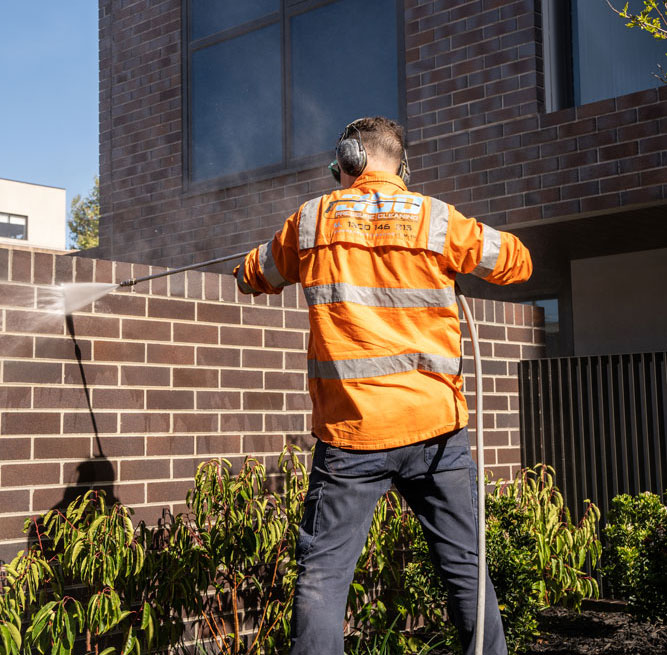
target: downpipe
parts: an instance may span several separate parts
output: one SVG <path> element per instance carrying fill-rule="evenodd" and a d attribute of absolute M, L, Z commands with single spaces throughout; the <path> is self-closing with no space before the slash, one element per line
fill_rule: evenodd
<path fill-rule="evenodd" d="M 475 371 L 477 480 L 478 504 L 478 580 L 475 639 L 475 655 L 483 655 L 485 608 L 486 584 L 485 494 L 486 496 L 484 462 L 482 367 L 477 331 L 474 320 L 467 301 L 460 288 L 456 285 L 456 296 L 462 308 L 468 329 L 473 350 L 474 367 Z M 129 279 L 121 282 L 118 287 L 128 287 L 146 281 L 245 257 L 249 252 L 242 252 L 181 267 L 142 277 Z"/>

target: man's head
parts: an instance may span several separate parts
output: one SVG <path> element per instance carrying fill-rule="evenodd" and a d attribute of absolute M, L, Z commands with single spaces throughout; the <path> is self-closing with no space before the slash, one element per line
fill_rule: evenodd
<path fill-rule="evenodd" d="M 337 179 L 340 172 L 340 180 L 344 187 L 350 185 L 362 172 L 383 171 L 401 175 L 407 184 L 409 173 L 404 143 L 403 128 L 396 122 L 383 117 L 368 117 L 359 119 L 348 125 L 341 135 L 336 149 L 337 167 L 332 163 L 332 172 Z"/>

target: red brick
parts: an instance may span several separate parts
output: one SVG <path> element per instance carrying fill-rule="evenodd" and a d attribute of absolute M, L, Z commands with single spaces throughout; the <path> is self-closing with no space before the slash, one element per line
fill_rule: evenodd
<path fill-rule="evenodd" d="M 60 464 L 56 463 L 24 463 L 20 464 L 3 464 L 0 468 L 0 477 L 2 481 L 2 487 L 19 487 L 24 488 L 27 480 L 33 481 L 34 486 L 50 484 L 57 484 L 60 480 Z"/>
<path fill-rule="evenodd" d="M 5 409 L 28 408 L 31 406 L 31 388 L 18 386 L 17 387 L 5 386 L 0 386 L 0 407 Z"/>
<path fill-rule="evenodd" d="M 262 346 L 262 330 L 258 329 L 253 329 L 248 327 L 238 328 L 221 326 L 219 343 L 222 345 Z"/>
<path fill-rule="evenodd" d="M 30 252 L 18 250 L 12 250 L 11 257 L 11 280 L 22 282 L 31 282 L 32 272 L 32 253 Z"/>
<path fill-rule="evenodd" d="M 93 447 L 95 457 L 101 451 L 107 457 L 135 457 L 144 455 L 144 436 L 128 436 L 124 434 L 112 436 L 107 436 L 99 438 L 99 447 L 96 439 Z"/>
<path fill-rule="evenodd" d="M 86 314 L 77 314 L 72 317 L 75 330 L 75 334 L 77 338 L 83 336 L 93 336 L 111 338 L 118 338 L 120 335 L 120 320 L 117 318 L 104 317 Z"/>
<path fill-rule="evenodd" d="M 64 323 L 63 316 L 48 312 L 34 311 L 14 310 L 6 309 L 5 330 L 9 332 L 22 332 L 34 334 L 64 334 Z"/>
<path fill-rule="evenodd" d="M 243 438 L 243 448 L 245 453 L 251 454 L 263 452 L 280 452 L 284 445 L 284 439 L 283 435 L 264 434 L 258 435 L 245 435 Z"/>
<path fill-rule="evenodd" d="M 140 389 L 103 389 L 97 388 L 93 390 L 93 407 L 105 409 L 144 409 L 144 391 Z"/>
<path fill-rule="evenodd" d="M 147 366 L 122 366 L 120 380 L 121 385 L 136 386 L 169 386 L 171 382 L 170 370 L 165 367 Z"/>
<path fill-rule="evenodd" d="M 305 387 L 305 374 L 299 373 L 267 372 L 265 375 L 265 389 L 303 390 Z"/>
<path fill-rule="evenodd" d="M 218 344 L 218 327 L 211 325 L 203 325 L 191 323 L 174 323 L 173 328 L 173 340 L 177 342 L 193 343 Z"/>
<path fill-rule="evenodd" d="M 228 348 L 206 347 L 201 346 L 197 348 L 197 366 L 240 366 L 240 349 Z"/>
<path fill-rule="evenodd" d="M 75 438 L 71 437 L 54 436 L 46 438 L 36 438 L 34 446 L 34 459 L 78 459 L 90 457 L 91 453 L 91 441 L 89 437 Z"/>
<path fill-rule="evenodd" d="M 111 314 L 115 316 L 121 316 L 125 315 L 136 316 L 146 316 L 146 299 L 138 296 L 133 296 L 126 293 L 119 294 L 109 294 L 96 301 L 94 305 L 94 310 L 96 314 Z"/>
<path fill-rule="evenodd" d="M 197 367 L 198 368 L 173 368 L 173 387 L 195 387 L 214 388 L 218 387 L 218 382 L 219 374 L 217 369 Z"/>
<path fill-rule="evenodd" d="M 132 362 L 144 362 L 146 357 L 146 345 L 142 343 L 132 343 L 109 341 L 94 341 L 93 356 L 94 360 L 99 361 Z"/>
<path fill-rule="evenodd" d="M 86 340 L 66 338 L 35 337 L 35 358 L 54 359 L 70 359 L 91 360 L 91 342 Z"/>
<path fill-rule="evenodd" d="M 120 480 L 146 480 L 170 478 L 170 459 L 151 459 L 143 458 L 138 460 L 122 460 L 120 463 Z"/>
<path fill-rule="evenodd" d="M 114 365 L 101 365 L 88 363 L 80 365 L 78 364 L 66 364 L 64 366 L 64 384 L 71 384 L 102 385 L 118 385 L 118 367 Z"/>
<path fill-rule="evenodd" d="M 194 392 L 186 390 L 146 390 L 146 409 L 164 409 L 168 410 L 187 409 L 194 409 Z"/>
<path fill-rule="evenodd" d="M 171 323 L 163 321 L 124 319 L 122 323 L 122 338 L 125 339 L 149 341 L 171 341 Z"/>
<path fill-rule="evenodd" d="M 30 492 L 27 490 L 6 490 L 4 491 L 0 491 L 0 514 L 5 513 L 11 513 L 22 512 L 26 515 L 29 511 L 30 507 Z"/>
<path fill-rule="evenodd" d="M 284 398 L 282 393 L 252 392 L 247 392 L 243 394 L 243 407 L 247 410 L 283 410 L 284 406 Z"/>
<path fill-rule="evenodd" d="M 60 414 L 56 413 L 34 412 L 23 412 L 19 413 L 14 412 L 10 413 L 2 413 L 2 434 L 60 434 Z"/>
<path fill-rule="evenodd" d="M 279 414 L 266 414 L 265 430 L 269 431 L 302 431 L 305 429 L 304 418 L 303 414 L 288 414 L 283 413 Z"/>
<path fill-rule="evenodd" d="M 1 459 L 3 461 L 14 460 L 26 460 L 30 459 L 31 453 L 31 443 L 30 438 L 26 437 L 20 438 L 0 437 L 0 446 L 2 454 Z"/>
<path fill-rule="evenodd" d="M 256 350 L 244 349 L 242 356 L 242 366 L 245 368 L 282 369 L 283 365 L 283 354 L 279 351 Z"/>
<path fill-rule="evenodd" d="M 34 351 L 34 338 L 31 336 L 24 336 L 0 334 L 0 352 L 2 352 L 4 357 L 23 357 L 32 358 Z"/>
<path fill-rule="evenodd" d="M 241 437 L 237 435 L 203 435 L 196 438 L 196 452 L 200 455 L 218 455 L 226 453 L 241 453 Z"/>
<path fill-rule="evenodd" d="M 237 409 L 241 409 L 241 395 L 239 392 L 225 391 L 197 391 L 197 409 L 214 409 L 218 410 Z"/>
<path fill-rule="evenodd" d="M 11 307 L 19 307 L 32 308 L 35 304 L 35 291 L 34 287 L 29 285 L 0 283 L 0 305 L 5 305 Z"/>
<path fill-rule="evenodd" d="M 219 420 L 218 414 L 206 413 L 196 412 L 198 413 L 174 413 L 173 418 L 173 430 L 178 433 L 191 433 L 214 432 L 218 432 Z"/>
<path fill-rule="evenodd" d="M 283 311 L 266 308 L 252 307 L 244 306 L 242 309 L 242 323 L 245 325 L 273 327 L 283 327 Z"/>
<path fill-rule="evenodd" d="M 144 413 L 125 413 L 121 415 L 121 424 L 120 431 L 123 433 L 138 433 L 145 434 L 167 432 L 170 430 L 170 418 L 169 414 L 164 413 L 146 412 Z"/>
<path fill-rule="evenodd" d="M 220 372 L 220 387 L 225 388 L 258 389 L 263 388 L 263 375 L 261 371 L 252 371 L 233 369 L 222 369 Z"/>
<path fill-rule="evenodd" d="M 147 344 L 147 363 L 158 363 L 176 365 L 186 365 L 195 363 L 195 350 L 194 346 L 175 345 Z"/>
<path fill-rule="evenodd" d="M 92 415 L 88 410 L 87 412 L 65 413 L 63 417 L 63 434 L 99 433 L 117 433 L 117 415 L 114 413 L 104 413 L 96 412 Z"/>
<path fill-rule="evenodd" d="M 186 301 L 170 299 L 163 299 L 149 298 L 148 307 L 148 316 L 156 318 L 166 318 L 184 320 L 195 320 L 195 303 L 190 301 Z"/>
<path fill-rule="evenodd" d="M 193 482 L 189 480 L 183 481 L 157 482 L 147 484 L 147 503 L 156 503 L 160 502 L 165 503 L 176 500 L 184 500 L 189 489 L 193 487 Z"/>
<path fill-rule="evenodd" d="M 227 305 L 219 303 L 205 303 L 201 302 L 197 304 L 197 320 L 205 322 L 224 323 L 239 324 L 241 319 L 241 309 L 239 306 Z"/>
<path fill-rule="evenodd" d="M 79 409 L 88 407 L 88 402 L 86 394 L 86 390 L 82 387 L 71 388 L 59 387 L 36 387 L 33 392 L 33 407 L 36 408 L 60 409 L 79 408 Z"/>
<path fill-rule="evenodd" d="M 310 396 L 306 393 L 302 394 L 292 393 L 288 393 L 286 396 L 286 410 L 296 411 L 300 410 L 307 411 L 312 411 L 312 404 Z"/>
<path fill-rule="evenodd" d="M 252 432 L 259 432 L 263 430 L 263 414 L 233 413 L 223 413 L 220 418 L 220 432 L 234 432 L 234 433 L 251 431 Z"/>
<path fill-rule="evenodd" d="M 40 384 L 59 384 L 62 380 L 62 364 L 43 362 L 7 361 L 4 364 L 4 382 L 32 382 Z"/>
<path fill-rule="evenodd" d="M 162 455 L 162 456 L 194 454 L 194 441 L 195 437 L 191 435 L 166 435 L 162 436 L 150 436 L 146 438 L 146 452 L 147 456 L 151 456 Z"/>

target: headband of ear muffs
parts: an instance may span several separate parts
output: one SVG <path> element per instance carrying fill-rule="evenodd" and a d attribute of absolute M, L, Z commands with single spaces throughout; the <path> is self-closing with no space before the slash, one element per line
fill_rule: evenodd
<path fill-rule="evenodd" d="M 340 175 L 341 170 L 352 177 L 358 177 L 364 170 L 367 164 L 367 154 L 362 141 L 360 132 L 356 126 L 355 121 L 347 125 L 340 137 L 336 149 L 336 160 L 329 165 L 329 169 L 336 181 L 340 183 L 341 179 Z M 404 147 L 403 154 L 397 173 L 407 186 L 410 179 L 410 171 L 406 151 Z M 352 130 L 356 131 L 356 137 L 351 136 Z"/>

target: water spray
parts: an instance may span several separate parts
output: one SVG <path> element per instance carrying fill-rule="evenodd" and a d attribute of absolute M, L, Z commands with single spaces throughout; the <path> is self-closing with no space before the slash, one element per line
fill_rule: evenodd
<path fill-rule="evenodd" d="M 461 305 L 468 328 L 473 351 L 475 370 L 477 478 L 478 504 L 478 583 L 475 646 L 475 655 L 483 655 L 486 583 L 485 499 L 484 443 L 483 436 L 483 399 L 481 357 L 476 327 L 467 301 L 460 288 L 456 285 L 456 296 Z M 78 283 L 62 285 L 63 303 L 63 310 L 66 316 L 119 288 L 130 287 L 143 282 L 245 257 L 249 253 L 246 251 L 164 271 L 146 276 L 124 280 L 118 284 L 108 283 Z"/>
<path fill-rule="evenodd" d="M 128 279 L 118 283 L 68 283 L 60 286 L 59 290 L 62 294 L 62 312 L 67 316 L 119 288 L 130 287 L 143 282 L 224 262 L 241 258 L 249 253 L 246 251 L 172 269 L 141 277 Z"/>

